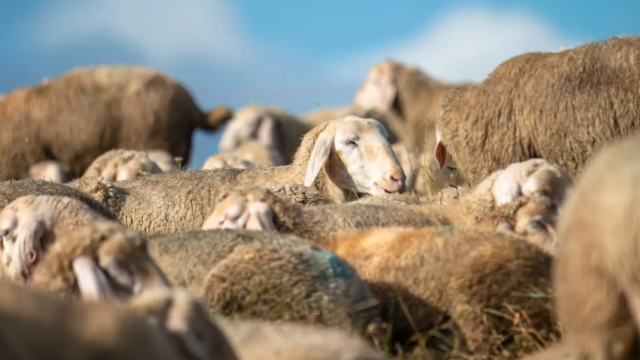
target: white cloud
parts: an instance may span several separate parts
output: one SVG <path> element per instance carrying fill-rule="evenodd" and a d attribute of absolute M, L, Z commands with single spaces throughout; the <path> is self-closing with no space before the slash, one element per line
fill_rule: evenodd
<path fill-rule="evenodd" d="M 551 26 L 531 13 L 519 9 L 500 10 L 483 7 L 466 7 L 452 9 L 413 36 L 396 44 L 366 53 L 352 56 L 334 67 L 334 75 L 345 80 L 362 80 L 371 65 L 387 57 L 399 61 L 416 65 L 438 79 L 449 81 L 480 81 L 504 60 L 521 53 L 531 51 L 558 51 L 562 45 L 569 47 L 578 43 L 575 39 L 560 33 Z"/>
<path fill-rule="evenodd" d="M 103 36 L 128 45 L 148 62 L 152 63 L 165 64 L 188 58 L 204 57 L 208 60 L 223 64 L 242 62 L 252 57 L 256 47 L 251 42 L 242 26 L 239 17 L 227 0 L 126 0 L 64 1 L 49 2 L 49 8 L 44 8 L 33 18 L 34 22 L 28 28 L 34 29 L 31 33 L 33 41 L 44 47 L 54 48 L 92 39 Z"/>

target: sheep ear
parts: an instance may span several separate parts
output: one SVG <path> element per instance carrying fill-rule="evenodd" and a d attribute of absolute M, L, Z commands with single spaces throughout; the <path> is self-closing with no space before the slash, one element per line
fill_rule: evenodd
<path fill-rule="evenodd" d="M 88 256 L 79 256 L 72 261 L 72 266 L 82 298 L 85 300 L 93 301 L 105 298 L 109 298 L 113 296 L 113 291 L 106 276 L 94 260 Z"/>
<path fill-rule="evenodd" d="M 390 76 L 376 73 L 370 75 L 363 86 L 358 91 L 355 96 L 354 103 L 359 107 L 365 109 L 375 109 L 381 111 L 389 111 L 392 107 L 394 101 L 397 95 L 397 89 Z"/>
<path fill-rule="evenodd" d="M 440 170 L 444 167 L 446 160 L 447 152 L 446 148 L 442 142 L 438 140 L 438 142 L 435 149 L 435 157 L 438 163 L 439 167 Z"/>
<path fill-rule="evenodd" d="M 270 116 L 264 116 L 258 128 L 257 133 L 257 140 L 264 145 L 273 149 L 279 149 L 280 144 L 283 144 L 282 140 L 278 131 L 277 124 L 274 118 Z"/>
<path fill-rule="evenodd" d="M 28 219 L 18 228 L 16 240 L 16 247 L 18 256 L 20 256 L 20 261 L 24 264 L 31 264 L 32 267 L 42 256 L 42 249 L 41 240 L 45 229 L 44 225 L 41 221 L 30 219 Z M 35 255 L 35 259 L 30 259 L 26 258 L 31 254 Z"/>
<path fill-rule="evenodd" d="M 333 136 L 331 135 L 325 130 L 318 136 L 311 154 L 309 160 L 305 177 L 304 184 L 307 187 L 311 185 L 317 176 L 320 170 L 327 160 L 330 153 L 333 141 Z"/>

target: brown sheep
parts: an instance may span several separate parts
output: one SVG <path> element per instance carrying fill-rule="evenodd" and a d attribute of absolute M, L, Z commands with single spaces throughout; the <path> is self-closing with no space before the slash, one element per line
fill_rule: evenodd
<path fill-rule="evenodd" d="M 148 288 L 170 285 L 165 276 L 147 252 L 145 238 L 138 232 L 127 228 L 118 221 L 106 219 L 78 200 L 65 197 L 47 196 L 25 196 L 16 200 L 0 211 L 0 233 L 2 237 L 2 257 L 5 276 L 14 281 L 23 283 L 58 294 L 63 297 L 76 298 L 80 295 L 86 298 L 96 297 L 106 284 L 118 284 L 112 296 L 125 297 L 134 295 Z"/>
<path fill-rule="evenodd" d="M 379 317 L 377 302 L 367 286 L 345 262 L 334 254 L 306 241 L 288 235 L 241 230 L 199 230 L 186 232 L 150 234 L 148 244 L 150 253 L 166 274 L 173 285 L 187 288 L 199 297 L 210 313 L 242 319 L 255 318 L 272 321 L 283 320 L 320 324 L 358 332 L 374 331 Z"/>
<path fill-rule="evenodd" d="M 475 184 L 493 171 L 505 167 L 510 163 L 535 158 L 542 158 L 565 169 L 574 182 L 589 156 L 606 143 L 636 131 L 640 126 L 640 111 L 637 85 L 640 81 L 640 67 L 633 59 L 640 57 L 640 35 L 622 38 L 614 37 L 607 40 L 589 43 L 559 52 L 533 52 L 512 57 L 494 69 L 482 83 L 458 87 L 449 93 L 442 103 L 442 110 L 437 121 L 437 129 L 440 139 L 435 151 L 440 167 L 445 163 L 444 156 L 449 154 L 460 167 L 463 176 L 470 184 Z"/>
<path fill-rule="evenodd" d="M 182 157 L 185 163 L 190 162 L 192 134 L 195 129 L 210 131 L 217 129 L 232 116 L 230 108 L 222 106 L 213 108 L 208 114 L 201 111 L 186 88 L 168 75 L 146 68 L 134 66 L 101 66 L 76 68 L 48 82 L 17 89 L 0 100 L 0 120 L 4 128 L 0 138 L 1 152 L 6 155 L 4 169 L 0 174 L 0 180 L 27 178 L 29 166 L 44 160 L 56 160 L 68 165 L 73 177 L 79 177 L 98 156 L 111 149 L 122 148 L 135 150 L 156 149 L 165 150 L 175 156 Z"/>
<path fill-rule="evenodd" d="M 573 191 L 569 195 L 558 225 L 558 250 L 553 272 L 556 311 L 564 332 L 562 342 L 530 358 L 533 359 L 557 359 L 561 357 L 575 359 L 640 359 L 639 335 L 640 323 L 640 262 L 638 228 L 640 202 L 637 186 L 640 175 L 640 162 L 638 158 L 640 135 L 636 133 L 606 145 L 588 161 Z M 570 53 L 573 48 L 561 53 Z"/>

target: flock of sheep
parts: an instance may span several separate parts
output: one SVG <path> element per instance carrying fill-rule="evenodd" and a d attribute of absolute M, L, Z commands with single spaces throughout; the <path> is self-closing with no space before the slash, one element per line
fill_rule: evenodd
<path fill-rule="evenodd" d="M 640 359 L 640 206 L 640 81 L 640 35 L 593 42 L 557 52 L 520 54 L 502 63 L 481 83 L 448 84 L 436 81 L 417 68 L 386 59 L 371 68 L 350 105 L 299 116 L 280 108 L 251 104 L 235 111 L 223 106 L 201 111 L 187 89 L 166 74 L 142 67 L 110 66 L 79 68 L 36 85 L 15 90 L 0 97 L 0 153 L 3 157 L 0 187 L 0 358 L 10 360 L 258 360 L 361 360 L 449 358 L 482 359 Z M 215 131 L 226 124 L 217 154 L 208 158 L 201 170 L 188 169 L 193 130 Z"/>

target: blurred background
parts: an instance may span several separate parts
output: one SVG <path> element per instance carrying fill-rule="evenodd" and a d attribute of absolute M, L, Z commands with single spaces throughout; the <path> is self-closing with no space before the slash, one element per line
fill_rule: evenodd
<path fill-rule="evenodd" d="M 18 1 L 0 0 L 0 93 L 40 82 L 45 77 L 53 78 L 77 66 L 101 64 L 140 64 L 153 67 L 173 76 L 189 88 L 203 110 L 222 103 L 237 108 L 253 102 L 263 105 L 277 105 L 299 114 L 322 107 L 338 106 L 349 103 L 368 69 L 375 62 L 388 58 L 419 66 L 432 77 L 446 81 L 480 81 L 501 62 L 512 56 L 529 51 L 556 51 L 562 46 L 571 47 L 589 40 L 601 40 L 612 36 L 640 33 L 640 0 L 589 1 L 585 0 L 478 1 L 376 0 L 180 0 L 44 0 Z M 200 168 L 207 157 L 217 152 L 220 132 L 210 135 L 196 131 L 191 167 Z"/>

